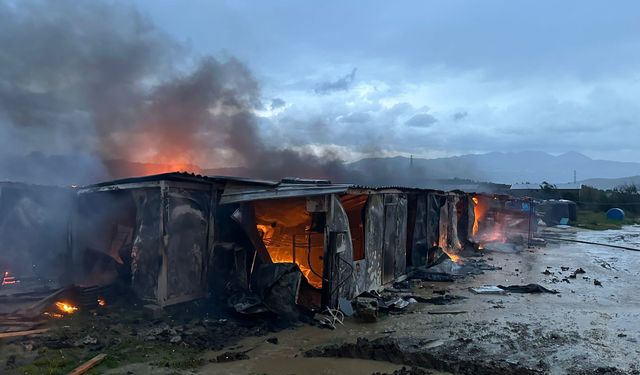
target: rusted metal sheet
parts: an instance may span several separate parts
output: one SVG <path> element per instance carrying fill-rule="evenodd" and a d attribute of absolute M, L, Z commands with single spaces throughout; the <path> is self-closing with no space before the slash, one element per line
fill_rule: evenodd
<path fill-rule="evenodd" d="M 395 263 L 397 254 L 398 236 L 397 220 L 398 212 L 398 196 L 395 194 L 384 194 L 384 231 L 382 253 L 382 283 L 385 284 L 394 280 L 395 276 Z"/>
<path fill-rule="evenodd" d="M 426 263 L 430 264 L 436 261 L 438 252 L 436 250 L 439 245 L 440 235 L 440 215 L 442 206 L 445 201 L 444 197 L 440 193 L 430 192 L 426 194 L 426 204 L 427 208 L 426 219 L 426 238 L 428 253 Z"/>
<path fill-rule="evenodd" d="M 354 297 L 355 283 L 355 269 L 352 256 L 353 252 L 348 219 L 347 215 L 338 197 L 331 194 L 331 202 L 330 206 L 329 219 L 327 223 L 327 229 L 329 238 L 327 251 L 325 252 L 326 256 L 333 258 L 329 263 L 329 269 L 325 273 L 330 281 L 327 285 L 323 285 L 323 288 L 330 287 L 330 300 L 326 301 L 328 305 L 333 307 L 337 306 L 337 301 L 340 297 L 350 299 Z"/>
<path fill-rule="evenodd" d="M 447 249 L 449 240 L 450 216 L 449 201 L 446 196 L 444 196 L 439 211 L 439 228 L 438 245 L 440 248 Z"/>
<path fill-rule="evenodd" d="M 154 303 L 158 301 L 158 283 L 162 261 L 162 254 L 160 250 L 161 244 L 161 198 L 159 189 L 135 189 L 133 193 L 136 206 L 136 226 L 131 256 L 132 258 L 131 271 L 132 277 L 131 284 L 132 288 L 139 298 Z"/>
<path fill-rule="evenodd" d="M 363 260 L 354 261 L 354 295 L 356 296 L 364 292 L 369 290 L 367 286 L 367 259 L 361 259 Z"/>
<path fill-rule="evenodd" d="M 382 284 L 382 255 L 384 227 L 384 208 L 383 195 L 375 194 L 370 196 L 366 206 L 365 217 L 365 250 L 366 270 L 365 275 L 366 279 L 365 286 L 365 290 L 374 290 L 380 288 Z"/>
<path fill-rule="evenodd" d="M 206 290 L 206 284 L 204 279 L 205 271 L 209 213 L 210 207 L 210 192 L 168 187 L 166 195 L 167 209 L 165 219 L 165 238 L 166 263 L 167 270 L 166 293 L 162 300 L 163 304 L 171 304 L 203 297 Z"/>
<path fill-rule="evenodd" d="M 246 184 L 229 182 L 226 185 L 219 204 L 239 203 L 258 200 L 299 197 L 306 197 L 339 193 L 345 193 L 348 189 L 350 185 L 336 184 L 307 184 L 291 183 L 265 184 L 261 185 L 255 184 Z"/>
<path fill-rule="evenodd" d="M 427 198 L 426 194 L 420 194 L 416 199 L 416 209 L 415 222 L 413 230 L 412 243 L 413 241 L 411 257 L 413 266 L 422 266 L 426 264 L 427 254 L 430 244 L 427 238 L 428 213 L 427 208 Z"/>
<path fill-rule="evenodd" d="M 396 212 L 397 216 L 396 217 L 397 242 L 395 256 L 394 280 L 406 274 L 406 269 L 407 255 L 406 251 L 407 247 L 407 235 L 408 213 L 408 200 L 406 194 L 398 195 L 398 208 Z"/>
<path fill-rule="evenodd" d="M 407 215 L 407 198 L 405 194 L 384 194 L 384 208 L 385 212 L 384 229 L 383 255 L 382 280 L 383 284 L 388 283 L 405 274 L 406 270 L 406 247 Z"/>

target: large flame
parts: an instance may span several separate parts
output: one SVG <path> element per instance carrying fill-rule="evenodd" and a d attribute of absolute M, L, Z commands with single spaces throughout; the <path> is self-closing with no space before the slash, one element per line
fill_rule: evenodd
<path fill-rule="evenodd" d="M 477 196 L 472 196 L 472 201 L 474 205 L 474 221 L 472 231 L 472 235 L 475 236 L 477 235 L 479 227 L 480 212 L 479 205 L 479 200 Z"/>
<path fill-rule="evenodd" d="M 288 249 L 285 251 L 279 250 L 276 246 L 270 246 L 275 233 L 275 229 L 271 225 L 257 224 L 257 228 L 262 238 L 263 242 L 267 248 L 270 256 L 273 263 L 290 263 L 294 261 L 292 252 Z M 318 288 L 322 288 L 322 281 L 312 270 L 307 262 L 306 256 L 298 257 L 294 260 L 309 283 Z M 320 272 L 319 270 L 315 272 Z"/>
<path fill-rule="evenodd" d="M 509 216 L 502 209 L 496 210 L 491 210 L 492 202 L 498 199 L 476 195 L 472 197 L 474 216 L 474 221 L 472 229 L 472 235 L 475 242 L 481 245 L 492 242 L 506 242 L 506 227 L 509 221 Z"/>

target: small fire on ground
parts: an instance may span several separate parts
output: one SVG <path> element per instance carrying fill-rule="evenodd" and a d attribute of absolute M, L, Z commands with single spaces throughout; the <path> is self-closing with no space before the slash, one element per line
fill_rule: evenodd
<path fill-rule="evenodd" d="M 58 311 L 44 312 L 44 314 L 53 318 L 61 318 L 65 316 L 65 315 L 69 315 L 74 313 L 78 311 L 78 307 L 68 302 L 58 301 L 54 304 Z"/>
<path fill-rule="evenodd" d="M 55 305 L 60 311 L 64 313 L 69 314 L 75 313 L 78 309 L 78 307 L 66 302 L 65 302 L 60 301 L 55 303 Z"/>

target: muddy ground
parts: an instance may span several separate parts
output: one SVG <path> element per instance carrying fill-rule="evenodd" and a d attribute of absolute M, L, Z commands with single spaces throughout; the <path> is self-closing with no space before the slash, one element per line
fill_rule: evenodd
<path fill-rule="evenodd" d="M 63 374 L 97 353 L 108 353 L 108 359 L 90 373 L 128 374 L 148 373 L 183 374 L 354 374 L 390 373 L 407 374 L 640 374 L 640 291 L 640 252 L 567 242 L 517 252 L 488 250 L 482 259 L 502 269 L 450 282 L 412 282 L 413 294 L 427 298 L 448 295 L 464 297 L 446 305 L 414 303 L 397 315 L 381 315 L 377 322 L 367 324 L 350 317 L 334 331 L 306 324 L 284 329 L 269 320 L 247 321 L 220 318 L 214 314 L 207 316 L 182 311 L 160 318 L 150 318 L 137 310 L 116 312 L 108 310 L 82 314 L 48 323 L 55 329 L 40 336 L 0 341 L 0 374 Z M 640 227 L 627 227 L 620 230 L 599 232 L 560 230 L 562 235 L 583 240 L 620 244 L 640 249 Z M 536 283 L 559 292 L 555 294 L 528 294 L 482 295 L 472 293 L 468 288 L 483 285 L 507 285 Z M 569 278 L 579 267 L 585 271 Z M 113 316 L 125 317 L 114 323 Z"/>

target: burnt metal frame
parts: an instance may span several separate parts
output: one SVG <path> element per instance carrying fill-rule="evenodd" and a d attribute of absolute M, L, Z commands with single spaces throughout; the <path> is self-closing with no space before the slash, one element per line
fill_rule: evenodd
<path fill-rule="evenodd" d="M 168 235 L 166 231 L 166 226 L 169 215 L 168 189 L 173 188 L 206 191 L 210 193 L 209 207 L 206 215 L 208 219 L 205 243 L 206 247 L 203 251 L 202 276 L 206 277 L 208 264 L 216 237 L 215 222 L 215 214 L 218 198 L 218 186 L 215 182 L 203 181 L 202 183 L 196 182 L 161 180 L 151 180 L 153 181 L 132 182 L 120 183 L 111 185 L 91 186 L 78 189 L 78 194 L 84 194 L 120 191 L 136 189 L 151 189 L 156 188 L 160 189 L 160 216 L 159 225 L 160 245 L 159 252 L 162 258 L 162 265 L 159 273 L 156 294 L 156 301 L 151 301 L 163 307 L 192 300 L 206 296 L 208 292 L 208 285 L 206 280 L 201 280 L 201 293 L 183 295 L 178 297 L 168 298 L 168 260 L 167 247 Z M 70 234 L 69 244 L 71 247 L 73 242 Z"/>

